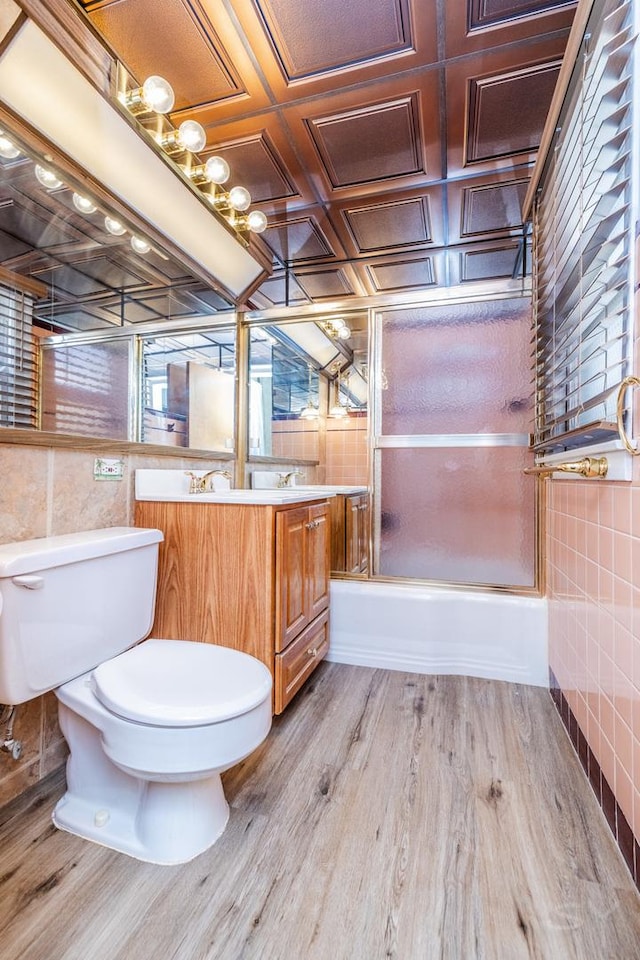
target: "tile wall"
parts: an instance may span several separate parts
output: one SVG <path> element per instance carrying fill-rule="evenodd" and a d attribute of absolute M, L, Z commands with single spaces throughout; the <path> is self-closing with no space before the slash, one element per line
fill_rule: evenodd
<path fill-rule="evenodd" d="M 326 482 L 339 485 L 368 484 L 368 452 L 367 437 L 368 417 L 351 415 L 343 420 L 327 420 L 326 431 Z"/>
<path fill-rule="evenodd" d="M 640 888 L 640 456 L 633 461 L 633 482 L 562 480 L 546 481 L 547 495 L 546 528 L 547 582 L 550 612 L 550 669 L 552 694 L 622 852 Z M 633 392 L 635 436 L 640 436 L 640 388 Z M 633 373 L 640 372 L 640 335 L 635 341 Z M 636 299 L 636 333 L 640 332 L 640 295 Z M 640 238 L 636 245 L 636 263 L 640 263 Z"/>
<path fill-rule="evenodd" d="M 640 875 L 640 864 L 629 860 L 637 845 L 629 841 L 629 830 L 640 840 L 640 484 L 556 480 L 548 482 L 547 567 L 550 614 L 550 663 L 554 695 L 587 772 L 634 875 Z"/>
<path fill-rule="evenodd" d="M 69 449 L 53 449 L 0 443 L 0 543 L 133 523 L 134 493 L 133 481 L 135 468 L 212 469 L 221 463 L 178 458 L 158 458 L 136 454 L 125 456 L 125 476 L 123 481 L 97 481 L 93 480 L 94 452 Z M 8 754 L 0 753 L 0 805 L 4 804 L 59 766 L 66 755 L 66 747 L 57 723 L 57 702 L 53 693 L 18 707 L 13 736 L 23 742 L 23 752 L 19 761 L 14 761 Z M 109 452 L 101 451 L 99 456 L 109 456 Z"/>

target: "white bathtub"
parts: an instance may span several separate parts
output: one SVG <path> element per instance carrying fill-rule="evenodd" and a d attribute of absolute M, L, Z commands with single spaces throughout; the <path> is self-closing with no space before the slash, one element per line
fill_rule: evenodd
<path fill-rule="evenodd" d="M 543 599 L 471 591 L 467 592 L 427 586 L 341 580 L 331 580 L 330 648 L 327 659 L 337 662 L 420 673 L 464 675 L 548 687 L 547 601 Z"/>

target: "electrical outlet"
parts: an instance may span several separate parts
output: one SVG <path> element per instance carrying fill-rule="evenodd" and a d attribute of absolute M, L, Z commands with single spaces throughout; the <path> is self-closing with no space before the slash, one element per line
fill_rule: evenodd
<path fill-rule="evenodd" d="M 124 475 L 124 460 L 111 458 L 95 458 L 94 463 L 94 480 L 122 480 Z"/>

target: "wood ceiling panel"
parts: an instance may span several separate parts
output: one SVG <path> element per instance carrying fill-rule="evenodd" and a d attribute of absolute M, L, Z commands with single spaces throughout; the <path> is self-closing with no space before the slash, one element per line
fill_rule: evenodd
<path fill-rule="evenodd" d="M 231 171 L 230 183 L 242 184 L 249 190 L 254 202 L 269 215 L 284 208 L 288 210 L 311 205 L 315 199 L 312 187 L 302 167 L 289 131 L 276 113 L 260 114 L 242 120 L 215 125 L 206 129 L 208 140 L 207 148 L 200 154 L 203 160 L 214 153 L 223 156 L 229 164 Z"/>
<path fill-rule="evenodd" d="M 521 243 L 514 239 L 482 243 L 464 249 L 452 250 L 448 253 L 454 279 L 458 282 L 463 283 L 510 278 L 516 273 L 520 259 Z"/>
<path fill-rule="evenodd" d="M 445 3 L 445 49 L 447 58 L 457 57 L 504 44 L 511 44 L 527 39 L 534 39 L 542 35 L 559 31 L 568 34 L 577 4 L 576 0 L 490 0 L 456 0 Z"/>
<path fill-rule="evenodd" d="M 375 293 L 393 293 L 435 285 L 437 281 L 435 265 L 433 256 L 427 256 L 417 260 L 407 260 L 384 264 L 368 265 L 367 269 L 371 278 Z"/>
<path fill-rule="evenodd" d="M 212 148 L 202 155 L 204 160 L 214 154 L 222 156 L 228 162 L 231 172 L 230 183 L 240 184 L 249 190 L 254 204 L 260 204 L 295 198 L 301 199 L 300 194 L 285 166 L 267 135 L 261 134 L 254 137 L 242 138 L 234 142 Z"/>
<path fill-rule="evenodd" d="M 310 272 L 296 271 L 296 279 L 298 284 L 309 299 L 315 302 L 320 302 L 331 299 L 340 299 L 355 296 L 358 292 L 355 288 L 352 276 L 344 268 L 340 268 Z"/>
<path fill-rule="evenodd" d="M 272 307 L 279 307 L 309 303 L 309 299 L 292 275 L 288 277 L 283 273 L 276 273 L 262 284 L 257 292 L 252 295 L 251 302 L 256 309 L 268 309 Z"/>
<path fill-rule="evenodd" d="M 455 177 L 469 171 L 469 167 L 483 165 L 498 169 L 534 161 L 564 47 L 564 38 L 551 38 L 518 46 L 514 49 L 502 48 L 449 64 L 446 69 L 448 177 Z"/>
<path fill-rule="evenodd" d="M 341 69 L 361 63 L 411 51 L 413 47 L 408 0 L 362 0 L 346 5 L 343 0 L 325 0 L 321 3 L 306 3 L 299 0 L 255 0 L 255 5 L 262 18 L 286 79 L 290 82 Z"/>
<path fill-rule="evenodd" d="M 492 235 L 509 233 L 513 234 L 522 232 L 522 204 L 529 182 L 530 168 L 524 167 L 515 175 L 510 171 L 490 175 L 470 180 L 452 181 L 447 186 L 449 223 L 449 243 L 455 243 L 488 237 Z"/>
<path fill-rule="evenodd" d="M 399 250 L 411 251 L 418 247 L 440 245 L 444 243 L 443 224 L 443 186 L 438 185 L 424 189 L 391 191 L 378 197 L 374 203 L 348 199 L 333 201 L 329 208 L 329 217 L 343 243 L 344 248 L 351 257 L 359 258 L 387 250 L 392 254 Z"/>
<path fill-rule="evenodd" d="M 438 63 L 437 34 L 437 0 L 302 0 L 229 0 L 244 34 L 248 38 L 276 103 L 329 93 L 334 90 Z"/>
<path fill-rule="evenodd" d="M 305 165 L 314 175 L 314 184 L 321 199 L 333 198 L 343 192 L 354 197 L 389 190 L 391 182 L 396 190 L 441 177 L 440 135 L 437 112 L 439 100 L 438 77 L 434 72 L 417 78 L 413 76 L 366 88 L 366 100 L 361 90 L 350 90 L 335 96 L 284 109 L 283 114 L 289 125 Z"/>
<path fill-rule="evenodd" d="M 220 4 L 186 0 L 80 0 L 93 24 L 106 39 L 128 71 L 141 83 L 148 75 L 159 74 L 170 82 L 176 96 L 174 115 L 180 121 L 185 108 L 191 114 L 198 110 L 198 119 L 203 123 L 212 112 L 218 118 L 237 113 L 239 102 L 252 110 L 267 106 L 269 100 L 250 58 L 227 13 Z"/>
<path fill-rule="evenodd" d="M 471 30 L 503 24 L 514 19 L 534 16 L 568 6 L 565 0 L 469 0 L 469 24 Z"/>
<path fill-rule="evenodd" d="M 308 121 L 309 130 L 322 161 L 328 178 L 333 188 L 350 187 L 383 179 L 411 176 L 425 172 L 420 144 L 417 102 L 415 96 L 368 106 L 363 109 L 339 113 Z"/>
<path fill-rule="evenodd" d="M 428 197 L 422 196 L 411 199 L 394 201 L 342 211 L 354 239 L 359 254 L 365 254 L 387 248 L 413 246 L 432 242 L 432 236 Z"/>
<path fill-rule="evenodd" d="M 470 80 L 467 146 L 467 161 L 471 163 L 531 152 L 538 147 L 546 118 L 556 84 L 561 63 L 558 59 L 553 61 L 487 78 Z"/>
<path fill-rule="evenodd" d="M 275 221 L 267 229 L 264 235 L 265 241 L 278 259 L 283 263 L 291 263 L 335 257 L 335 253 L 326 237 L 312 217 L 300 217 L 281 221 Z"/>

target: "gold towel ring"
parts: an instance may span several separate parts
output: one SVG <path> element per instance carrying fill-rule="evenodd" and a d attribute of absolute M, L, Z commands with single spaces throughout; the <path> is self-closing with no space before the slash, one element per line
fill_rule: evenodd
<path fill-rule="evenodd" d="M 640 386 L 640 378 L 633 376 L 627 376 L 622 381 L 618 390 L 616 411 L 617 421 L 617 426 L 620 438 L 625 448 L 632 456 L 636 456 L 640 455 L 640 450 L 633 445 L 626 432 L 624 425 L 624 401 L 627 388 L 630 387 Z"/>

